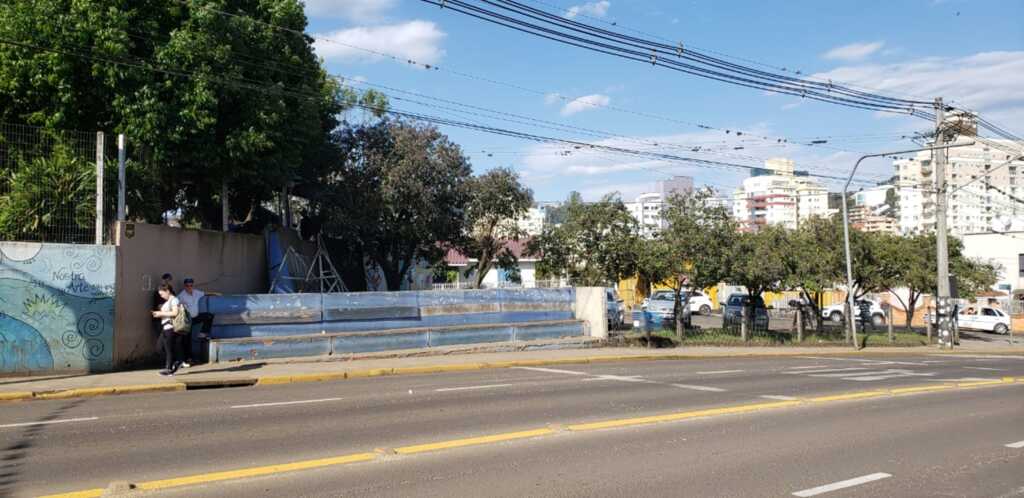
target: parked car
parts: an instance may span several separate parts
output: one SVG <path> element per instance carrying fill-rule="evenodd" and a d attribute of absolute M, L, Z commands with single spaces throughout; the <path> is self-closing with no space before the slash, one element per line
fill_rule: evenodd
<path fill-rule="evenodd" d="M 622 327 L 624 323 L 624 303 L 615 289 L 608 288 L 606 291 L 606 304 L 608 327 L 611 330 Z"/>
<path fill-rule="evenodd" d="M 857 310 L 854 311 L 859 315 L 861 305 L 868 302 L 873 326 L 880 326 L 885 324 L 885 312 L 878 302 L 871 300 L 865 299 L 856 301 Z M 822 308 L 822 317 L 836 323 L 844 321 L 845 306 L 845 302 Z"/>
<path fill-rule="evenodd" d="M 689 300 L 689 308 L 691 314 L 710 315 L 712 310 L 712 302 L 702 291 L 694 291 Z M 640 306 L 646 310 L 651 298 L 645 298 Z M 653 294 L 668 293 L 669 299 L 673 299 L 673 291 L 657 291 Z M 687 294 L 691 291 L 684 291 L 681 295 L 681 299 L 685 300 Z"/>
<path fill-rule="evenodd" d="M 692 291 L 689 297 L 689 305 L 691 313 L 707 316 L 711 314 L 712 310 L 712 301 L 702 291 Z"/>
<path fill-rule="evenodd" d="M 957 316 L 957 321 L 959 328 L 963 329 L 976 330 L 991 332 L 998 334 L 1008 334 L 1011 326 L 1011 318 L 1009 314 L 999 309 L 984 306 L 977 309 L 976 313 L 968 313 L 972 308 L 960 311 Z M 937 317 L 933 315 L 925 314 L 924 319 L 934 324 L 937 324 Z"/>
<path fill-rule="evenodd" d="M 763 299 L 759 296 L 752 298 L 749 295 L 736 293 L 729 296 L 724 305 L 723 310 L 723 328 L 738 327 L 742 320 L 743 307 L 748 306 L 748 313 L 752 314 L 753 323 L 754 329 L 763 330 L 768 330 L 769 315 Z"/>
<path fill-rule="evenodd" d="M 674 291 L 655 291 L 646 302 L 644 309 L 651 314 L 653 319 L 659 322 L 672 321 L 676 318 L 674 314 L 675 302 Z M 685 326 L 689 327 L 692 313 L 690 307 L 683 309 L 683 319 Z"/>

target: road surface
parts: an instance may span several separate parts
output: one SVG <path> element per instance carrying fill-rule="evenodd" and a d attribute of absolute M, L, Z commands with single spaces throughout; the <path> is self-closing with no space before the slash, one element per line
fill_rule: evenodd
<path fill-rule="evenodd" d="M 417 376 L 384 377 L 321 383 L 0 404 L 0 496 L 33 496 L 103 488 L 115 481 L 163 483 L 156 496 L 792 496 L 1024 496 L 1024 382 L 850 400 L 828 396 L 853 392 L 892 392 L 908 386 L 970 385 L 1024 375 L 1024 355 L 933 355 L 758 358 L 636 362 L 501 369 Z M 712 416 L 659 423 L 590 430 L 586 424 L 750 405 L 766 409 L 737 414 L 701 412 Z M 366 462 L 341 465 L 331 458 L 358 454 Z M 313 461 L 305 470 L 266 466 Z M 523 433 L 503 441 L 459 440 Z M 797 403 L 796 399 L 823 398 L 829 402 Z M 219 472 L 241 469 L 228 481 Z"/>

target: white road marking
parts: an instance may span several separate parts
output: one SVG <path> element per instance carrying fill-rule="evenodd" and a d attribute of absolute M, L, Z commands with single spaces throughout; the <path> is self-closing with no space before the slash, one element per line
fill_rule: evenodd
<path fill-rule="evenodd" d="M 954 355 L 944 354 L 931 354 L 931 356 L 940 356 L 948 358 L 952 357 L 957 358 L 986 359 L 1009 359 L 1024 360 L 1024 356 L 1011 355 L 981 354 L 958 354 Z"/>
<path fill-rule="evenodd" d="M 842 372 L 863 371 L 868 370 L 867 367 L 853 367 L 849 368 L 833 368 L 813 370 L 804 370 L 796 372 L 785 372 L 786 374 L 797 375 L 805 375 L 822 373 Z"/>
<path fill-rule="evenodd" d="M 1004 446 L 1011 448 L 1017 449 L 1024 448 L 1024 441 L 1018 441 L 1018 442 L 1007 444 Z"/>
<path fill-rule="evenodd" d="M 29 422 L 0 425 L 0 428 L 11 428 L 31 426 L 44 425 L 67 423 L 78 422 L 93 421 L 98 419 L 98 417 L 88 417 L 84 418 L 77 418 L 46 421 Z"/>
<path fill-rule="evenodd" d="M 684 384 L 670 384 L 671 386 L 680 388 L 700 391 L 713 392 L 725 392 L 725 389 L 707 386 L 692 385 Z"/>
<path fill-rule="evenodd" d="M 467 386 L 463 387 L 443 388 L 435 389 L 435 392 L 446 392 L 459 391 L 476 390 L 506 387 L 516 385 L 514 384 L 493 384 L 491 385 L 487 385 Z"/>
<path fill-rule="evenodd" d="M 535 367 L 513 367 L 511 368 L 533 371 L 550 373 L 554 373 L 576 375 L 591 375 L 584 372 L 572 371 L 568 370 L 554 369 Z"/>
<path fill-rule="evenodd" d="M 606 375 L 597 375 L 582 380 L 585 381 L 595 381 L 608 380 L 624 382 L 643 383 L 655 383 L 655 382 L 644 379 L 639 376 L 628 376 Z"/>
<path fill-rule="evenodd" d="M 724 374 L 745 372 L 745 370 L 720 370 L 716 371 L 699 371 L 695 373 L 702 375 Z"/>
<path fill-rule="evenodd" d="M 987 371 L 1005 371 L 1005 369 L 996 368 L 984 367 L 963 367 L 966 369 L 980 370 Z"/>
<path fill-rule="evenodd" d="M 880 472 L 859 477 L 833 483 L 792 493 L 794 496 L 803 497 L 809 497 L 864 484 L 891 477 L 891 474 L 883 473 Z"/>
<path fill-rule="evenodd" d="M 229 408 L 236 409 L 279 406 L 317 403 L 335 401 L 341 400 L 343 398 L 327 398 L 323 399 L 304 400 L 296 401 L 262 403 L 242 405 L 234 405 Z"/>
<path fill-rule="evenodd" d="M 812 374 L 808 376 L 815 377 L 830 378 L 837 377 L 845 380 L 864 381 L 872 381 L 906 377 L 928 377 L 936 375 L 930 372 L 924 373 L 917 373 L 909 370 L 901 369 L 887 369 L 887 370 L 847 373 Z"/>
<path fill-rule="evenodd" d="M 799 399 L 791 396 L 777 395 L 761 395 L 760 398 L 785 401 L 793 401 Z"/>
<path fill-rule="evenodd" d="M 827 366 L 825 365 L 812 365 L 810 366 L 786 367 L 790 370 L 813 369 L 820 368 L 824 368 Z"/>
<path fill-rule="evenodd" d="M 836 361 L 859 362 L 866 365 L 915 365 L 919 366 L 923 363 L 917 362 L 913 362 L 889 360 L 877 360 L 854 358 L 826 357 L 804 356 L 800 358 L 808 359 L 829 360 Z"/>

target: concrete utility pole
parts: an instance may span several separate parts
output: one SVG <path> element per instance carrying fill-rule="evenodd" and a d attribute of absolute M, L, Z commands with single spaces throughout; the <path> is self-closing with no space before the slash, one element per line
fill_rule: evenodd
<path fill-rule="evenodd" d="M 936 206 L 937 267 L 937 281 L 936 312 L 938 319 L 938 333 L 941 346 L 945 346 L 952 349 L 954 340 L 951 335 L 950 318 L 950 289 L 948 259 L 948 249 L 946 181 L 945 169 L 946 165 L 946 149 L 938 148 L 934 152 L 934 163 Z M 935 147 L 941 147 L 946 143 L 946 134 L 943 128 L 945 116 L 945 108 L 942 98 L 935 98 L 935 105 L 936 122 L 935 127 Z"/>

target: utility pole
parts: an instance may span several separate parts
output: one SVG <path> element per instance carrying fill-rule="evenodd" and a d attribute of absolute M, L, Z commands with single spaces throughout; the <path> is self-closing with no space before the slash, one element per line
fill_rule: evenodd
<path fill-rule="evenodd" d="M 953 338 L 951 334 L 950 299 L 950 289 L 948 259 L 947 203 L 946 190 L 946 170 L 947 150 L 943 147 L 946 142 L 946 132 L 943 128 L 945 116 L 945 108 L 942 98 L 935 98 L 935 112 L 936 116 L 935 129 L 934 169 L 935 179 L 937 255 L 937 283 L 936 312 L 938 319 L 938 334 L 941 347 L 953 348 Z"/>

